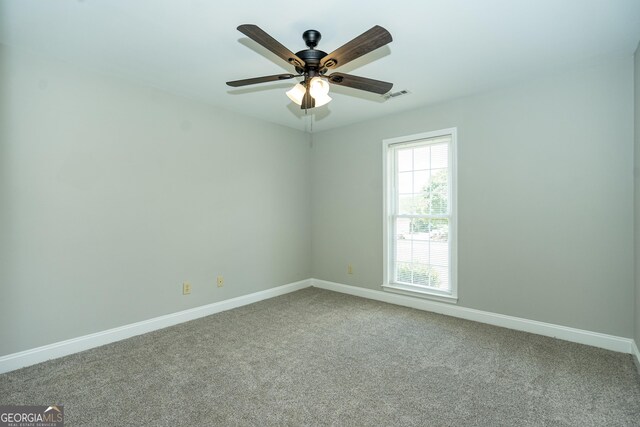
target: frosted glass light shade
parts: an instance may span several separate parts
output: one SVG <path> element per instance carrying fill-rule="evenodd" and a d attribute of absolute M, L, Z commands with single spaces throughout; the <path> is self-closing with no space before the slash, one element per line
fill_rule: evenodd
<path fill-rule="evenodd" d="M 298 83 L 293 88 L 286 92 L 287 95 L 291 100 L 292 101 L 298 105 L 301 105 L 306 89 L 302 84 Z"/>
<path fill-rule="evenodd" d="M 319 95 L 315 97 L 314 96 L 315 103 L 315 107 L 319 107 L 324 105 L 330 102 L 332 99 L 330 96 L 326 95 Z"/>
<path fill-rule="evenodd" d="M 313 77 L 311 80 L 309 85 L 310 95 L 317 100 L 321 97 L 328 95 L 329 89 L 329 82 L 319 77 Z"/>

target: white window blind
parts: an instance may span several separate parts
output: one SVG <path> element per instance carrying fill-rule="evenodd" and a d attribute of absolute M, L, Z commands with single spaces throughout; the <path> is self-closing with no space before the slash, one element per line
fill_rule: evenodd
<path fill-rule="evenodd" d="M 450 298 L 455 298 L 457 294 L 454 270 L 454 254 L 455 220 L 454 151 L 455 129 L 397 139 L 385 142 L 387 164 L 386 225 L 385 239 L 386 253 L 385 289 Z"/>

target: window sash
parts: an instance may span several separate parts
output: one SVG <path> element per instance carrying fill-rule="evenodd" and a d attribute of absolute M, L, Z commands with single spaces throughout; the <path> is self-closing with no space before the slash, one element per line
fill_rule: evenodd
<path fill-rule="evenodd" d="M 392 282 L 408 286 L 414 286 L 450 294 L 452 290 L 451 275 L 451 238 L 449 232 L 445 242 L 437 240 L 433 240 L 430 235 L 427 240 L 413 239 L 408 239 L 411 243 L 411 261 L 404 261 L 399 259 L 398 250 L 399 231 L 397 228 L 398 219 L 446 219 L 449 227 L 451 223 L 451 214 L 446 215 L 391 215 L 390 240 L 390 249 L 392 256 L 389 263 Z M 416 283 L 413 279 L 416 270 L 412 267 L 416 265 L 430 272 L 434 270 L 437 272 L 439 269 L 446 268 L 446 287 L 435 286 L 431 285 L 431 278 L 428 285 Z M 427 243 L 428 247 L 428 256 L 429 260 L 427 263 L 421 262 L 414 262 L 414 242 Z M 446 257 L 446 265 L 440 265 L 432 261 L 433 250 L 431 245 L 436 245 L 446 243 L 447 248 Z M 412 282 L 403 281 L 399 278 L 398 271 L 399 264 L 411 264 Z"/>

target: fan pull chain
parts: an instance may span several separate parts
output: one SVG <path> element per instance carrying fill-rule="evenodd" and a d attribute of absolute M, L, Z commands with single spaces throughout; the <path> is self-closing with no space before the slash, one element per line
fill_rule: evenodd
<path fill-rule="evenodd" d="M 314 115 L 314 114 L 309 115 L 308 113 L 308 109 L 306 108 L 304 109 L 305 113 L 305 117 L 309 117 L 309 132 L 312 133 L 313 131 L 313 125 L 314 119 L 313 121 Z"/>

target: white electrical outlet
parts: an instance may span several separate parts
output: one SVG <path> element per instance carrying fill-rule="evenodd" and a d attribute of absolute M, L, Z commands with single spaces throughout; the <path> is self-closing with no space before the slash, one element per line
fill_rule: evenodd
<path fill-rule="evenodd" d="M 219 287 L 223 287 L 224 285 L 224 277 L 222 276 L 218 276 L 217 279 L 217 286 Z"/>

